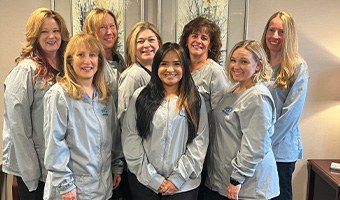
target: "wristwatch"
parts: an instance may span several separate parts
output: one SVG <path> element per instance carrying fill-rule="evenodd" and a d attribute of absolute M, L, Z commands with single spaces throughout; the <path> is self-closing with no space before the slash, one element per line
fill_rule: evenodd
<path fill-rule="evenodd" d="M 236 186 L 240 184 L 241 183 L 231 177 L 230 178 L 230 183 L 235 186 Z"/>

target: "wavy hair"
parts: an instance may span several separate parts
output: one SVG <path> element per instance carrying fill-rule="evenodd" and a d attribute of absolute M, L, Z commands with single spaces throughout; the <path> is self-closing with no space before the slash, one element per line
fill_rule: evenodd
<path fill-rule="evenodd" d="M 54 69 L 48 61 L 45 53 L 41 47 L 38 41 L 41 34 L 42 26 L 46 18 L 51 18 L 55 20 L 59 27 L 61 38 L 61 44 L 58 50 L 58 60 L 59 66 L 57 66 L 60 74 L 63 75 L 63 58 L 65 49 L 67 44 L 69 40 L 69 33 L 65 22 L 62 16 L 57 12 L 50 9 L 44 8 L 40 8 L 32 12 L 27 22 L 25 35 L 26 37 L 26 41 L 19 56 L 15 60 L 15 65 L 17 65 L 22 61 L 27 58 L 31 59 L 35 62 L 37 66 L 36 73 L 33 77 L 33 81 L 36 81 L 38 77 L 42 77 L 44 81 L 41 89 L 43 89 L 48 82 L 56 83 L 56 75 L 53 73 Z"/>
<path fill-rule="evenodd" d="M 214 22 L 207 19 L 203 17 L 197 17 L 184 26 L 182 34 L 180 38 L 180 43 L 179 41 L 180 46 L 184 49 L 189 59 L 190 57 L 190 53 L 187 44 L 188 38 L 192 33 L 199 32 L 199 31 L 204 32 L 208 34 L 210 38 L 210 43 L 211 47 L 209 51 L 208 52 L 208 58 L 212 58 L 215 62 L 220 63 L 220 58 L 221 54 L 220 50 L 222 45 L 221 40 L 221 35 L 220 28 Z"/>
<path fill-rule="evenodd" d="M 136 63 L 136 57 L 137 37 L 139 33 L 143 31 L 148 29 L 152 31 L 154 33 L 158 40 L 159 45 L 163 44 L 162 43 L 162 39 L 160 34 L 156 27 L 152 24 L 148 22 L 144 21 L 136 23 L 130 32 L 127 38 L 126 44 L 125 57 L 125 61 L 128 68 L 133 64 Z"/>
<path fill-rule="evenodd" d="M 84 23 L 83 27 L 83 31 L 96 37 L 97 37 L 99 31 L 101 27 L 103 18 L 104 18 L 105 14 L 108 14 L 112 16 L 114 20 L 116 27 L 118 33 L 118 26 L 116 16 L 110 10 L 103 8 L 94 8 L 87 16 Z M 112 49 L 112 52 L 116 52 L 119 38 L 117 36 L 117 40 L 116 40 Z"/>
<path fill-rule="evenodd" d="M 71 97 L 75 99 L 80 99 L 84 97 L 84 91 L 82 87 L 78 82 L 77 75 L 72 66 L 73 60 L 73 56 L 80 50 L 85 48 L 92 51 L 98 55 L 98 69 L 93 78 L 93 83 L 99 95 L 99 101 L 103 103 L 107 103 L 111 95 L 111 92 L 108 87 L 106 83 L 104 78 L 105 56 L 105 52 L 100 42 L 92 35 L 84 33 L 80 33 L 72 37 L 66 48 L 65 54 L 64 65 L 65 76 L 58 82 L 67 89 L 67 94 Z"/>
<path fill-rule="evenodd" d="M 240 48 L 244 48 L 249 51 L 252 55 L 253 58 L 256 62 L 261 61 L 262 65 L 260 69 L 254 74 L 253 81 L 255 83 L 263 81 L 267 81 L 271 78 L 272 72 L 272 70 L 270 64 L 269 64 L 267 56 L 264 50 L 259 42 L 254 40 L 244 40 L 239 42 L 232 48 L 226 62 L 227 69 L 227 73 L 229 80 L 233 83 L 237 82 L 233 79 L 233 77 L 230 68 L 230 64 L 232 55 L 236 50 Z"/>
<path fill-rule="evenodd" d="M 199 123 L 201 102 L 200 96 L 196 88 L 190 72 L 188 60 L 184 51 L 178 44 L 168 42 L 161 46 L 155 54 L 152 66 L 152 72 L 151 79 L 147 86 L 143 89 L 137 98 L 135 107 L 137 114 L 137 129 L 141 138 L 147 138 L 150 134 L 152 120 L 156 111 L 164 99 L 165 95 L 165 90 L 162 82 L 158 75 L 158 71 L 161 61 L 168 52 L 173 51 L 178 55 L 181 61 L 183 73 L 182 79 L 180 80 L 178 90 L 178 99 L 176 105 L 178 113 L 184 106 L 188 125 L 188 139 L 187 144 L 191 143 L 192 141 L 197 135 Z"/>
<path fill-rule="evenodd" d="M 270 51 L 268 48 L 266 40 L 266 36 L 270 23 L 274 18 L 278 16 L 283 22 L 284 29 L 283 32 L 283 41 L 281 51 L 281 64 L 276 73 L 276 83 L 274 87 L 278 87 L 279 85 L 282 89 L 286 89 L 291 87 L 295 80 L 294 73 L 298 59 L 301 57 L 298 51 L 298 40 L 295 23 L 292 17 L 288 13 L 280 11 L 273 14 L 269 19 L 264 29 L 261 41 L 263 47 L 270 61 L 271 58 Z"/>

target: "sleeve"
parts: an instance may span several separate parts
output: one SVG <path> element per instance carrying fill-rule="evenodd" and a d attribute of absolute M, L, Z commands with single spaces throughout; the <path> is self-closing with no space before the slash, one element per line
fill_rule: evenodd
<path fill-rule="evenodd" d="M 113 175 L 114 174 L 122 174 L 123 170 L 123 155 L 121 139 L 121 134 L 116 113 L 115 105 L 113 101 L 112 100 L 113 110 L 113 118 L 111 126 L 112 126 L 112 137 L 113 139 L 111 156 L 112 162 L 111 167 Z"/>
<path fill-rule="evenodd" d="M 213 72 L 210 82 L 210 89 L 211 93 L 210 96 L 211 100 L 210 101 L 212 110 L 213 108 L 214 110 L 220 100 L 222 99 L 228 89 L 232 86 L 226 75 L 225 72 L 221 66 L 219 66 L 221 69 L 214 71 Z"/>
<path fill-rule="evenodd" d="M 148 82 L 143 79 L 142 75 L 138 74 L 137 76 L 133 76 L 131 73 L 133 72 L 127 72 L 130 74 L 124 74 L 120 77 L 118 89 L 118 107 L 117 116 L 120 124 L 123 124 L 124 116 L 129 104 L 131 98 L 135 91 L 139 88 L 146 85 L 147 83 Z"/>
<path fill-rule="evenodd" d="M 136 127 L 136 114 L 135 103 L 138 95 L 136 91 L 131 100 L 124 119 L 124 122 L 122 130 L 122 138 L 123 152 L 129 169 L 131 173 L 135 174 L 139 182 L 152 190 L 158 194 L 158 189 L 165 178 L 162 175 L 158 174 L 156 170 L 153 165 L 149 162 L 145 151 L 143 145 L 143 139 L 139 136 L 138 131 Z"/>
<path fill-rule="evenodd" d="M 168 178 L 179 190 L 185 182 L 190 178 L 195 178 L 199 177 L 202 171 L 203 165 L 205 158 L 209 142 L 209 130 L 207 114 L 205 104 L 203 99 L 201 96 L 201 102 L 200 117 L 198 130 L 197 135 L 191 143 L 187 145 L 185 153 L 181 156 L 171 174 Z"/>
<path fill-rule="evenodd" d="M 275 120 L 273 114 L 275 117 L 274 105 L 268 96 L 262 96 L 254 95 L 254 98 L 243 105 L 244 109 L 239 113 L 239 121 L 242 134 L 240 149 L 237 153 L 235 158 L 231 162 L 233 169 L 231 177 L 237 181 L 242 184 L 247 177 L 251 177 L 254 175 L 256 168 L 258 164 L 264 157 L 270 145 L 269 130 L 270 132 L 273 127 Z"/>
<path fill-rule="evenodd" d="M 33 140 L 33 128 L 31 114 L 31 109 L 34 99 L 34 86 L 32 76 L 33 78 L 35 72 L 29 65 L 23 66 L 25 64 L 21 63 L 13 69 L 8 76 L 5 82 L 4 95 L 4 102 L 5 116 L 4 116 L 9 128 L 9 132 L 11 136 L 15 151 L 15 155 L 20 173 L 20 175 L 29 191 L 33 191 L 37 189 L 39 179 L 41 175 L 38 157 Z"/>
<path fill-rule="evenodd" d="M 70 158 L 70 151 L 67 144 L 66 140 L 68 120 L 68 113 L 69 111 L 65 100 L 63 95 L 56 90 L 50 90 L 45 94 L 44 101 L 44 121 L 45 143 L 46 147 L 45 154 L 45 166 L 51 176 L 52 185 L 58 188 L 60 194 L 64 194 L 71 191 L 76 187 L 73 180 L 73 174 L 68 165 Z"/>
<path fill-rule="evenodd" d="M 275 125 L 275 131 L 272 137 L 272 142 L 273 146 L 283 140 L 286 134 L 290 132 L 294 127 L 296 127 L 301 116 L 307 92 L 308 78 L 308 68 L 306 63 L 303 61 L 298 65 L 299 72 L 298 70 L 298 75 L 285 100 L 283 104 L 282 109 L 280 114 L 277 118 Z"/>

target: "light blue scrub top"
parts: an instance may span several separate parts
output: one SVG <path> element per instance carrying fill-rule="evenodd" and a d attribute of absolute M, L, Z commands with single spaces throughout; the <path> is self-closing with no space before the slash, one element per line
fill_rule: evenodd
<path fill-rule="evenodd" d="M 274 87 L 276 77 L 275 74 L 276 70 L 279 68 L 280 64 L 273 67 L 273 73 L 272 77 L 268 83 L 267 83 L 269 91 L 270 91 L 274 100 L 276 108 L 276 118 L 275 129 L 274 133 L 272 137 L 272 144 L 275 157 L 277 162 L 294 162 L 298 159 L 303 159 L 303 151 L 301 138 L 299 129 L 298 124 L 303 108 L 305 101 L 307 92 L 308 78 L 308 67 L 306 63 L 303 59 L 299 59 L 297 66 L 294 73 L 295 75 L 295 81 L 292 87 L 283 90 L 279 87 Z"/>

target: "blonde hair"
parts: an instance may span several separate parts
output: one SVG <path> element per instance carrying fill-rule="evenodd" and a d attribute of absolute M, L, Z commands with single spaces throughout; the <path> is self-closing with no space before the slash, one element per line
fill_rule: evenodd
<path fill-rule="evenodd" d="M 65 54 L 64 65 L 65 76 L 58 82 L 67 89 L 67 94 L 71 97 L 75 99 L 80 99 L 84 97 L 84 92 L 83 88 L 79 84 L 77 80 L 77 75 L 74 70 L 72 64 L 73 56 L 82 48 L 86 48 L 94 52 L 98 55 L 98 69 L 93 78 L 93 83 L 99 95 L 99 101 L 103 103 L 107 103 L 111 95 L 111 92 L 108 87 L 104 79 L 105 55 L 104 49 L 99 41 L 92 35 L 84 33 L 80 33 L 72 37 L 66 48 Z"/>
<path fill-rule="evenodd" d="M 55 83 L 55 76 L 53 72 L 52 66 L 49 64 L 39 43 L 39 39 L 41 32 L 42 26 L 46 18 L 51 18 L 55 20 L 59 27 L 61 38 L 61 44 L 58 50 L 58 56 L 59 66 L 57 66 L 63 75 L 63 60 L 64 51 L 69 40 L 69 33 L 65 22 L 62 16 L 58 12 L 45 8 L 39 8 L 32 12 L 27 22 L 25 35 L 26 37 L 26 42 L 23 47 L 19 57 L 15 58 L 15 65 L 18 65 L 23 59 L 29 58 L 33 60 L 37 64 L 37 68 L 35 76 L 33 78 L 34 82 L 39 76 L 43 76 L 44 82 L 42 89 L 49 81 Z"/>
<path fill-rule="evenodd" d="M 271 58 L 270 55 L 270 51 L 268 48 L 266 40 L 266 36 L 271 20 L 276 17 L 280 17 L 283 22 L 283 35 L 284 37 L 281 50 L 281 64 L 276 73 L 275 87 L 279 86 L 283 89 L 288 89 L 286 88 L 291 87 L 294 82 L 294 73 L 298 59 L 302 57 L 298 54 L 298 40 L 295 23 L 292 17 L 288 13 L 280 11 L 273 14 L 269 19 L 264 29 L 261 41 L 263 47 L 270 61 Z"/>
<path fill-rule="evenodd" d="M 105 14 L 108 14 L 112 16 L 114 20 L 114 22 L 116 26 L 117 31 L 118 31 L 118 27 L 117 20 L 114 14 L 110 10 L 103 8 L 94 8 L 87 16 L 84 23 L 83 27 L 83 31 L 96 37 L 98 36 L 98 33 L 101 27 L 103 18 L 104 18 Z M 112 52 L 116 52 L 117 47 L 118 43 L 118 36 L 116 40 L 112 49 Z"/>
<path fill-rule="evenodd" d="M 252 55 L 253 58 L 256 62 L 261 61 L 262 65 L 260 69 L 254 74 L 253 82 L 255 83 L 263 81 L 267 81 L 271 78 L 272 72 L 271 66 L 270 65 L 266 54 L 260 43 L 254 40 L 245 40 L 238 42 L 232 49 L 227 59 L 226 65 L 227 67 L 227 74 L 229 79 L 232 83 L 236 83 L 236 82 L 233 78 L 230 68 L 230 64 L 232 55 L 235 51 L 236 50 L 240 48 L 244 48 L 249 51 Z"/>
<path fill-rule="evenodd" d="M 163 45 L 162 44 L 162 39 L 160 34 L 156 27 L 152 24 L 148 22 L 144 21 L 143 21 L 135 24 L 127 38 L 126 44 L 125 57 L 126 64 L 129 68 L 132 64 L 136 63 L 136 53 L 137 37 L 139 33 L 143 31 L 148 29 L 152 31 L 154 33 L 158 40 L 159 46 Z"/>

